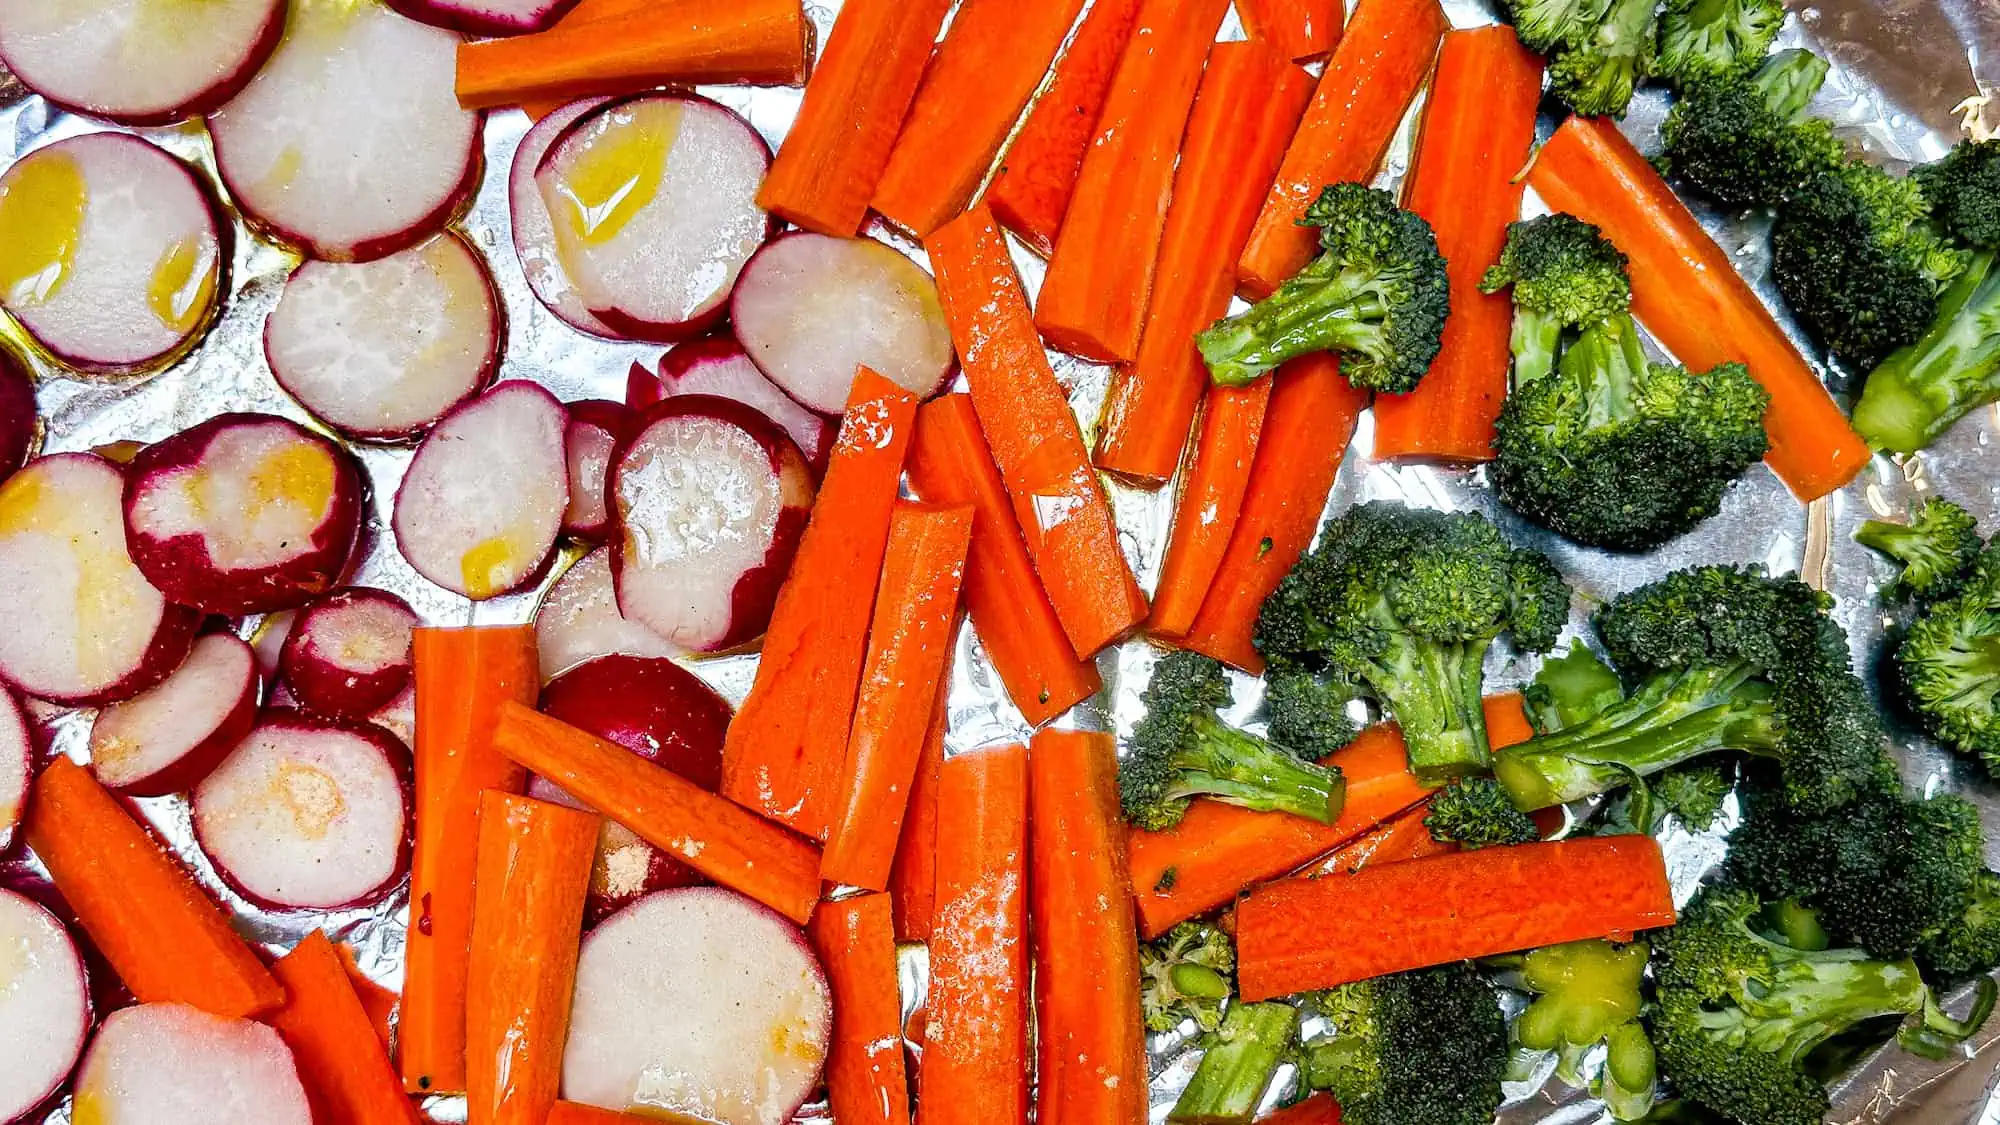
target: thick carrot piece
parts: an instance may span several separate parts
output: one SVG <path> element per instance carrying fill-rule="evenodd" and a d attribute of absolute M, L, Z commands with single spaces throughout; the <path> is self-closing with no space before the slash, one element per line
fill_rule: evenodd
<path fill-rule="evenodd" d="M 717 883 L 751 897 L 800 924 L 807 922 L 820 896 L 819 851 L 810 842 L 615 745 L 522 706 L 510 704 L 502 710 L 493 738 L 502 752 Z"/>
<path fill-rule="evenodd" d="M 393 1028 L 400 995 L 376 982 L 360 969 L 352 946 L 342 943 L 337 946 L 350 983 L 373 1029 L 386 1050 L 392 1048 L 394 1039 Z"/>
<path fill-rule="evenodd" d="M 940 818 L 952 828 L 939 837 L 937 915 L 930 949 L 931 982 L 925 1047 L 919 1073 L 919 1100 L 926 1125 L 1018 1125 L 1028 1119 L 1027 1017 L 1029 980 L 1027 958 L 1027 861 L 1028 752 L 1019 745 L 988 748 L 947 758 L 940 775 Z"/>
<path fill-rule="evenodd" d="M 1377 397 L 1374 405 L 1376 458 L 1421 457 L 1464 462 L 1491 460 L 1494 423 L 1508 390 L 1512 304 L 1505 294 L 1483 294 L 1478 286 L 1485 269 L 1499 258 L 1508 224 L 1518 218 L 1525 187 L 1518 177 L 1532 148 L 1543 77 L 1543 59 L 1520 44 L 1511 28 L 1504 25 L 1451 32 L 1443 39 L 1404 203 L 1431 223 L 1448 266 L 1450 305 L 1439 354 L 1415 392 Z"/>
<path fill-rule="evenodd" d="M 1251 672 L 1261 672 L 1263 663 L 1251 640 L 1261 605 L 1311 543 L 1367 396 L 1341 376 L 1335 356 L 1321 353 L 1295 359 L 1277 371 L 1239 518 L 1204 601 L 1181 645 Z"/>
<path fill-rule="evenodd" d="M 1368 181 L 1378 168 L 1404 116 L 1431 69 L 1440 40 L 1450 24 L 1435 0 L 1359 0 L 1321 79 L 1238 264 L 1238 282 L 1244 295 L 1261 299 L 1300 269 L 1315 255 L 1318 244 L 1312 229 L 1296 225 L 1325 184 Z"/>
<path fill-rule="evenodd" d="M 913 490 L 928 502 L 971 505 L 976 511 L 964 582 L 964 601 L 985 651 L 1013 701 L 1029 723 L 1039 726 L 1096 693 L 1103 685 L 1094 665 L 1076 654 L 1034 568 L 1021 527 L 981 430 L 970 396 L 951 393 L 920 407 L 907 468 Z"/>
<path fill-rule="evenodd" d="M 1342 1117 L 1338 1103 L 1327 1093 L 1318 1093 L 1292 1105 L 1258 1119 L 1256 1125 L 1340 1125 Z M 551 1118 L 550 1125 L 563 1125 Z"/>
<path fill-rule="evenodd" d="M 649 1116 L 644 1117 L 572 1102 L 558 1101 L 551 1110 L 546 1120 L 546 1125 L 657 1125 L 658 1119 Z"/>
<path fill-rule="evenodd" d="M 899 839 L 889 887 L 894 919 L 894 937 L 897 942 L 928 942 L 932 934 L 936 891 L 937 808 L 938 780 L 945 754 L 945 739 L 949 724 L 948 704 L 950 683 L 948 674 L 940 683 L 930 725 L 926 734 L 911 787 L 902 832 Z"/>
<path fill-rule="evenodd" d="M 417 718 L 414 748 L 416 813 L 406 971 L 398 1038 L 400 1070 L 407 1092 L 427 1094 L 465 1092 L 466 973 L 473 925 L 473 885 L 481 792 L 491 788 L 518 793 L 525 783 L 525 771 L 493 749 L 492 732 L 502 702 L 533 704 L 539 690 L 539 669 L 533 627 L 419 628 L 412 639 Z"/>
<path fill-rule="evenodd" d="M 1004 238 L 986 207 L 979 205 L 925 241 L 976 411 L 1040 579 L 1076 656 L 1086 658 L 1129 633 L 1146 614 L 1146 602 L 1125 558 L 1110 506 L 1091 467 L 1078 424 L 1037 335 Z"/>
<path fill-rule="evenodd" d="M 1870 450 L 1845 417 L 1812 368 L 1796 350 L 1728 256 L 1613 122 L 1572 116 L 1541 148 L 1528 181 L 1550 207 L 1596 224 L 1631 260 L 1634 314 L 1680 362 L 1699 370 L 1730 361 L 1743 363 L 1772 396 L 1765 422 L 1771 446 L 1765 461 L 1801 501 L 1810 501 L 1844 486 L 1870 461 Z"/>
<path fill-rule="evenodd" d="M 59 755 L 39 774 L 31 791 L 23 835 L 86 932 L 139 1002 L 182 1002 L 221 1017 L 244 1018 L 273 1010 L 285 1001 L 284 990 L 231 925 L 227 914 L 139 822 L 86 769 Z"/>
<path fill-rule="evenodd" d="M 314 931 L 271 968 L 286 993 L 286 1003 L 267 1019 L 290 1047 L 318 1120 L 355 1125 L 416 1125 L 421 1120 L 400 1081 L 364 1007 L 350 981 L 342 953 L 322 931 Z"/>
<path fill-rule="evenodd" d="M 1034 737 L 1029 755 L 1030 907 L 1035 973 L 1040 1118 L 1051 1125 L 1126 1125 L 1146 1118 L 1147 1073 L 1132 899 L 1127 895 L 1126 832 L 1118 796 L 1116 743 L 1110 734 L 1045 729 Z"/>
<path fill-rule="evenodd" d="M 915 776 L 955 636 L 961 582 L 972 530 L 973 510 L 969 507 L 939 507 L 899 502 L 893 515 L 844 772 L 847 783 L 822 858 L 821 879 L 877 891 L 887 890 Z"/>
<path fill-rule="evenodd" d="M 826 1083 L 832 1117 L 843 1125 L 907 1125 L 910 1120 L 908 1089 L 902 1040 L 901 1009 L 891 904 L 887 895 L 865 894 L 826 903 L 815 915 L 807 933 L 828 975 L 836 1018 L 826 1066 Z"/>
<path fill-rule="evenodd" d="M 1132 38 L 1122 56 L 1084 160 L 1038 298 L 1034 321 L 1044 338 L 1062 351 L 1102 362 L 1127 362 L 1137 356 L 1172 191 L 1176 159 L 1208 52 L 1227 8 L 1227 0 L 1144 0 Z"/>
<path fill-rule="evenodd" d="M 1406 861 L 1456 851 L 1456 845 L 1435 840 L 1424 822 L 1430 811 L 1430 804 L 1426 801 L 1388 821 L 1362 836 L 1345 844 L 1312 865 L 1310 875 L 1352 874 L 1368 866 Z"/>
<path fill-rule="evenodd" d="M 1186 636 L 1208 594 L 1229 547 L 1249 485 L 1272 390 L 1273 379 L 1261 379 L 1242 387 L 1209 387 L 1199 433 L 1176 506 L 1174 519 L 1147 626 L 1150 634 L 1168 641 Z"/>
<path fill-rule="evenodd" d="M 1676 916 L 1660 844 L 1649 837 L 1625 835 L 1480 849 L 1364 868 L 1355 874 L 1281 880 L 1254 890 L 1237 906 L 1238 978 L 1243 998 L 1251 1001 L 1336 986 L 1380 975 L 1600 936 L 1624 941 L 1640 931 L 1674 924 Z"/>
<path fill-rule="evenodd" d="M 827 234 L 851 237 L 860 228 L 921 80 L 951 0 L 855 0 L 841 8 L 788 134 L 757 197 L 761 206 L 796 225 Z"/>
<path fill-rule="evenodd" d="M 1212 383 L 1193 341 L 1194 334 L 1227 311 L 1234 285 L 1235 262 L 1311 92 L 1311 77 L 1259 42 L 1229 42 L 1212 48 L 1183 140 L 1144 330 L 1135 360 L 1116 369 L 1106 401 L 1095 459 L 1097 467 L 1142 484 L 1160 484 L 1173 475 L 1203 392 Z"/>
<path fill-rule="evenodd" d="M 1247 33 L 1252 39 L 1267 43 L 1286 57 L 1297 62 L 1317 61 L 1329 56 L 1342 34 L 1346 6 L 1344 0 L 1237 0 L 1236 7 Z"/>
<path fill-rule="evenodd" d="M 734 802 L 824 841 L 841 795 L 841 779 L 867 642 L 867 633 L 906 451 L 910 444 L 917 399 L 864 367 L 858 377 L 807 527 L 775 606 L 754 685 L 728 730 L 720 792 Z"/>
<path fill-rule="evenodd" d="M 544 1125 L 560 1089 L 585 902 L 600 829 L 599 817 L 562 806 L 489 790 L 481 802 L 467 1032 L 469 1125 Z"/>

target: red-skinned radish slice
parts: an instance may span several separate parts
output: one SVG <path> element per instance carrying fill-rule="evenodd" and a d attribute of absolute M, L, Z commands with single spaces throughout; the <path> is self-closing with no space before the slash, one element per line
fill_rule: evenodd
<path fill-rule="evenodd" d="M 10 844 L 26 807 L 28 788 L 34 771 L 36 747 L 28 717 L 19 702 L 7 688 L 0 686 L 0 851 L 5 851 Z"/>
<path fill-rule="evenodd" d="M 64 704 L 97 705 L 132 697 L 163 681 L 185 659 L 195 638 L 200 615 L 169 600 L 145 578 L 128 553 L 122 511 L 124 473 L 113 463 L 91 454 L 59 454 L 35 460 L 0 486 L 0 622 L 0 677 L 30 696 Z"/>
<path fill-rule="evenodd" d="M 345 570 L 356 544 L 363 513 L 364 475 L 350 454 L 332 441 L 285 418 L 263 414 L 222 414 L 142 450 L 127 467 L 124 500 L 126 529 L 134 562 L 172 601 L 211 613 L 238 616 L 297 607 L 333 588 Z"/>
<path fill-rule="evenodd" d="M 410 683 L 413 665 L 411 635 L 422 620 L 400 596 L 369 587 L 352 587 L 338 591 L 300 612 L 280 655 L 282 676 L 297 703 L 304 709 L 331 718 L 363 722 L 396 699 Z"/>
<path fill-rule="evenodd" d="M 617 331 L 594 316 L 559 258 L 554 225 L 535 175 L 550 147 L 562 136 L 569 126 L 613 99 L 595 98 L 572 102 L 547 114 L 522 136 L 509 175 L 509 206 L 514 247 L 532 292 L 555 316 L 580 331 L 603 337 L 618 337 Z"/>
<path fill-rule="evenodd" d="M 396 698 L 369 717 L 371 723 L 397 738 L 406 748 L 414 745 L 415 723 L 415 691 L 413 685 L 400 692 Z"/>
<path fill-rule="evenodd" d="M 660 375 L 644 364 L 635 361 L 628 370 L 624 403 L 635 410 L 641 410 L 658 402 L 667 396 L 665 385 Z"/>
<path fill-rule="evenodd" d="M 200 783 L 245 737 L 255 724 L 260 684 L 254 653 L 247 644 L 229 633 L 209 633 L 198 639 L 185 662 L 161 684 L 141 695 L 103 709 L 94 720 L 89 740 L 92 771 L 106 787 L 131 796 L 161 796 L 187 790 Z"/>
<path fill-rule="evenodd" d="M 293 272 L 265 326 L 264 351 L 278 383 L 313 415 L 347 436 L 368 440 L 398 440 L 422 434 L 453 408 L 489 386 L 498 371 L 505 312 L 483 259 L 458 233 L 448 232 L 422 245 L 365 264 L 306 261 Z"/>
<path fill-rule="evenodd" d="M 283 43 L 250 85 L 207 119 L 221 177 L 246 217 L 275 236 L 327 261 L 367 261 L 412 246 L 443 227 L 469 198 L 478 181 L 480 114 L 460 108 L 455 93 L 457 34 L 407 19 L 372 1 L 296 4 Z"/>
<path fill-rule="evenodd" d="M 274 1029 L 249 1020 L 216 1017 L 184 1004 L 152 1003 L 118 1010 L 105 1018 L 78 1073 L 71 1120 L 83 1125 L 313 1125 L 312 1113 L 292 1054 Z"/>
<path fill-rule="evenodd" d="M 279 42 L 285 20 L 285 0 L 212 0 L 197 4 L 163 4 L 156 0 L 0 0 L 0 60 L 25 84 L 58 105 L 128 125 L 157 125 L 209 112 L 231 98 L 248 83 Z"/>
<path fill-rule="evenodd" d="M 0 483 L 25 463 L 34 446 L 38 428 L 38 419 L 34 385 L 16 358 L 8 351 L 0 348 Z"/>
<path fill-rule="evenodd" d="M 611 916 L 586 937 L 580 951 L 561 1091 L 566 1099 L 609 1109 L 674 1114 L 731 1125 L 779 1125 L 789 1120 L 819 1082 L 831 1030 L 831 995 L 822 969 L 800 930 L 765 907 L 726 889 L 705 887 L 660 891 Z"/>
<path fill-rule="evenodd" d="M 397 545 L 414 568 L 435 584 L 477 601 L 507 593 L 532 581 L 552 554 L 569 501 L 566 447 L 567 412 L 545 389 L 530 383 L 510 380 L 464 405 L 445 418 L 420 445 L 396 495 L 393 523 Z"/>
<path fill-rule="evenodd" d="M 793 232 L 769 243 L 743 271 L 732 301 L 732 323 L 738 341 L 770 380 L 805 407 L 828 415 L 844 410 L 857 367 L 863 365 L 922 398 L 940 391 L 953 371 L 954 355 L 950 334 L 934 279 L 913 261 L 887 245 L 872 240 Z"/>
<path fill-rule="evenodd" d="M 532 33 L 552 26 L 577 4 L 578 0 L 384 0 L 392 8 L 412 19 L 475 36 L 500 37 Z"/>
<path fill-rule="evenodd" d="M 801 406 L 764 375 L 733 336 L 719 335 L 677 345 L 660 362 L 660 378 L 667 394 L 708 394 L 737 400 L 761 412 L 785 430 L 815 466 L 823 465 L 838 425 L 833 420 Z"/>
<path fill-rule="evenodd" d="M 607 489 L 618 527 L 612 562 L 620 612 L 677 645 L 699 652 L 720 651 L 751 641 L 763 633 L 809 516 L 815 492 L 811 470 L 797 446 L 770 419 L 737 401 L 706 395 L 680 395 L 645 410 L 631 440 L 619 447 Z"/>
<path fill-rule="evenodd" d="M 545 682 L 584 662 L 613 653 L 649 657 L 671 657 L 687 650 L 671 643 L 642 624 L 623 616 L 618 609 L 611 561 L 612 547 L 599 547 L 576 562 L 553 583 L 536 610 L 535 622 L 540 671 Z"/>
<path fill-rule="evenodd" d="M 68 1077 L 82 1052 L 91 1017 L 90 989 L 79 949 L 57 918 L 30 898 L 0 888 L 0 1057 L 7 1061 L 0 1069 L 0 1122 L 15 1122 L 44 1105 Z"/>
<path fill-rule="evenodd" d="M 143 139 L 116 133 L 94 133 L 61 141 L 29 153 L 0 176 L 0 303 L 43 348 L 65 366 L 92 373 L 129 373 L 160 365 L 189 349 L 210 324 L 223 293 L 231 237 L 210 192 L 192 168 Z"/>
<path fill-rule="evenodd" d="M 569 419 L 565 442 L 570 494 L 562 528 L 565 533 L 591 543 L 601 543 L 610 531 L 611 520 L 606 500 L 606 483 L 610 460 L 618 443 L 630 435 L 638 414 L 623 404 L 606 400 L 585 400 L 568 404 Z"/>
<path fill-rule="evenodd" d="M 297 711 L 267 711 L 250 734 L 192 794 L 192 816 L 197 841 L 226 883 L 248 900 L 270 909 L 335 909 L 371 903 L 389 892 L 406 871 L 410 842 L 410 766 L 407 749 L 387 731 L 368 725 L 319 719 Z"/>
<path fill-rule="evenodd" d="M 647 94 L 601 106 L 575 120 L 550 146 L 533 175 L 550 227 L 556 261 L 593 317 L 623 337 L 669 343 L 699 335 L 726 314 L 730 293 L 742 269 L 769 236 L 774 223 L 755 198 L 771 160 L 769 147 L 742 116 L 708 99 L 689 94 Z"/>

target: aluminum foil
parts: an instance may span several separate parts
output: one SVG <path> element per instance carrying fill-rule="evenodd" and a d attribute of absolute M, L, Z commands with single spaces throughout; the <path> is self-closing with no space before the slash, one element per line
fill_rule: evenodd
<path fill-rule="evenodd" d="M 1695 562 L 1760 563 L 1775 571 L 1795 571 L 1834 594 L 1863 676 L 1879 686 L 1885 639 L 1896 623 L 1876 607 L 1874 594 L 1891 569 L 1848 538 L 1861 518 L 1899 515 L 1925 494 L 1942 492 L 1980 513 L 1986 532 L 2000 531 L 2000 476 L 1987 453 L 2000 425 L 2000 409 L 1966 420 L 1934 448 L 1904 464 L 1879 457 L 1848 489 L 1804 508 L 1761 466 L 1730 492 L 1719 517 L 1661 551 L 1637 558 L 1582 549 L 1533 528 L 1496 505 L 1482 470 L 1380 464 L 1371 459 L 1372 425 L 1365 416 L 1330 499 L 1329 512 L 1371 497 L 1487 513 L 1518 538 L 1550 553 L 1579 590 L 1571 632 L 1581 631 L 1592 606 L 1609 596 Z M 1875 158 L 1895 166 L 1937 158 L 1961 133 L 2000 126 L 2000 0 L 1830 0 L 1794 9 L 1782 42 L 1812 47 L 1833 61 L 1832 76 L 1814 108 Z M 168 370 L 135 380 L 87 380 L 35 359 L 46 452 L 89 449 L 118 439 L 155 440 L 225 410 L 256 410 L 307 418 L 274 382 L 262 356 L 261 328 L 296 257 L 239 226 L 231 298 L 204 346 Z M 486 256 L 507 306 L 508 332 L 502 378 L 536 380 L 564 399 L 620 396 L 629 362 L 656 360 L 662 348 L 589 338 L 559 322 L 530 295 L 511 244 L 504 180 L 526 119 L 512 111 L 488 115 L 483 186 L 459 226 Z M 2000 1125 L 1994 1025 L 1978 1039 L 1979 1056 L 1935 1063 L 1887 1048 L 1866 1058 L 1836 1084 L 1834 1122 Z M 282 915 L 259 910 L 228 891 L 194 845 L 183 798 L 142 801 L 146 814 L 252 937 L 278 952 L 319 927 L 357 947 L 363 967 L 383 985 L 399 988 L 408 903 L 400 896 L 367 910 Z M 406 446 L 356 446 L 372 480 L 370 516 L 355 580 L 397 591 L 434 624 L 513 623 L 531 619 L 540 590 L 474 603 L 431 585 L 400 559 L 388 529 L 393 495 L 412 454 Z M 1028 732 L 969 627 L 960 634 L 949 703 L 951 753 L 1025 737 Z M 1891 724 L 1906 782 L 1921 790 L 1963 792 L 1988 813 L 1988 862 L 2000 865 L 2000 800 L 1989 781 L 1893 719 Z M 1099 657 L 1106 690 L 1059 721 L 1067 725 L 1129 733 L 1156 649 L 1134 640 Z M 107 126 L 52 110 L 0 71 L 0 166 L 45 143 Z M 1108 483 L 1126 551 L 1148 588 L 1157 576 L 1172 514 L 1171 492 L 1138 490 Z M 1553 1083 L 1511 1085 L 1502 1123 L 1576 1125 L 1608 1119 L 1589 1096 Z M 1764 218 L 1696 208 L 1772 306 Z M 796 114 L 799 90 L 704 87 L 702 92 L 742 112 L 776 147 Z M 1664 841 L 1676 890 L 1683 899 L 1725 853 L 1727 820 L 1715 833 L 1671 832 Z M 1169 1032 L 1151 1041 L 1152 1120 L 1163 1121 L 1198 1056 L 1183 1037 Z M 1107 387 L 1108 369 L 1050 354 L 1088 435 Z M 689 659 L 687 665 L 736 703 L 748 691 L 756 656 Z M 138 132 L 213 172 L 212 154 L 204 129 L 194 124 Z M 59 749 L 81 757 L 92 714 L 42 709 Z M 1644 149 L 1654 146 L 1666 98 L 1647 90 L 1624 125 Z M 922 949 L 904 949 L 901 969 L 906 1011 L 920 1005 L 927 981 Z M 1397 185 L 1406 166 L 1421 104 L 1411 111 L 1379 181 Z M 1478 26 L 1496 19 L 1489 0 L 1444 0 L 1455 26 Z M 1533 665 L 1496 651 L 1487 670 L 1496 687 L 1522 682 Z M 1255 725 L 1260 696 L 1256 681 L 1238 675 L 1235 717 Z M 463 1099 L 433 1098 L 424 1108 L 440 1122 L 463 1121 Z M 815 0 L 807 5 L 824 42 L 840 0 Z M 1038 288 L 1043 264 L 1017 245 L 1015 255 L 1029 290 Z M 923 260 L 920 246 L 880 227 L 867 232 Z M 1851 391 L 1851 374 L 1829 367 L 1831 385 Z M 800 1120 L 828 1121 L 824 1104 L 807 1107 Z M 1271 1105 L 1287 1095 L 1288 1073 L 1271 1092 Z M 1221 37 L 1243 35 L 1232 13 Z M 68 1125 L 66 1104 L 46 1119 Z"/>

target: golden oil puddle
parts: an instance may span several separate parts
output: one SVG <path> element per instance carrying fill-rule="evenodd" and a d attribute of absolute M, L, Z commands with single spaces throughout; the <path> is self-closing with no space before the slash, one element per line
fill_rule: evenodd
<path fill-rule="evenodd" d="M 208 309 L 214 295 L 216 278 L 202 235 L 193 235 L 180 239 L 168 248 L 155 265 L 149 287 L 149 305 L 155 316 L 169 329 L 183 335 L 193 329 Z"/>
<path fill-rule="evenodd" d="M 9 303 L 18 306 L 43 304 L 57 294 L 70 276 L 88 202 L 88 187 L 78 162 L 66 152 L 48 152 L 28 158 L 16 166 L 0 198 L 0 291 Z"/>

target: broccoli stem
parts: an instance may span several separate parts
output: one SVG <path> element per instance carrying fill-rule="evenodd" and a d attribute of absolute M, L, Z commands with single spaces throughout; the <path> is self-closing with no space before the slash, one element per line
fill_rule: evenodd
<path fill-rule="evenodd" d="M 1595 1092 L 1604 1102 L 1613 1119 L 1619 1121 L 1637 1121 L 1646 1118 L 1652 1110 L 1656 1096 L 1658 1067 L 1655 1050 L 1643 1027 L 1634 1020 L 1614 1028 L 1606 1037 L 1607 1051 L 1605 1066 Z"/>
<path fill-rule="evenodd" d="M 1516 389 L 1529 385 L 1546 377 L 1553 371 L 1564 325 L 1560 317 L 1517 305 L 1511 331 L 1510 346 L 1513 359 L 1513 384 Z"/>
<path fill-rule="evenodd" d="M 1810 51 L 1796 48 L 1775 53 L 1763 63 L 1752 79 L 1753 85 L 1763 94 L 1767 106 L 1778 120 L 1791 121 L 1800 116 L 1822 87 L 1831 65 Z"/>
<path fill-rule="evenodd" d="M 1795 1067 L 1816 1047 L 1857 1024 L 1878 1018 L 1924 1011 L 1931 994 L 1913 961 L 1870 961 L 1862 951 L 1845 949 L 1820 953 L 1803 953 L 1778 959 L 1769 980 L 1756 989 L 1745 989 L 1737 1010 L 1712 1015 L 1717 1030 L 1730 1030 L 1730 1021 L 1751 1017 L 1746 1026 L 1738 1028 L 1746 1045 L 1761 1053 L 1773 1054 Z"/>
<path fill-rule="evenodd" d="M 1588 429 L 1600 429 L 1635 415 L 1634 389 L 1648 371 L 1648 360 L 1635 323 L 1629 315 L 1617 315 L 1587 327 L 1563 355 L 1559 366 L 1563 376 L 1573 381 L 1583 392 L 1586 401 L 1585 422 Z"/>
<path fill-rule="evenodd" d="M 1363 671 L 1372 692 L 1382 699 L 1402 730 L 1410 771 L 1426 785 L 1438 786 L 1462 776 L 1490 772 L 1493 762 L 1482 706 L 1483 658 L 1491 640 L 1455 645 L 1400 637 L 1382 660 Z"/>
<path fill-rule="evenodd" d="M 1258 811 L 1284 811 L 1330 825 L 1344 806 L 1345 784 L 1339 773 L 1304 761 L 1263 740 L 1228 725 L 1212 713 L 1192 717 L 1189 736 L 1171 760 L 1180 775 L 1169 795 L 1174 798 L 1202 796 Z"/>
<path fill-rule="evenodd" d="M 1240 315 L 1220 321 L 1197 335 L 1196 343 L 1217 385 L 1242 386 L 1298 356 L 1323 351 L 1381 351 L 1382 320 L 1389 311 L 1367 275 L 1341 269 L 1332 254 L 1322 254 L 1268 297 Z"/>
<path fill-rule="evenodd" d="M 1927 447 L 1966 414 L 2000 397 L 2000 271 L 1994 250 L 1974 254 L 1968 267 L 1943 295 L 1936 317 L 1922 337 L 1892 354 L 1870 374 L 1852 417 L 1855 428 L 1874 448 L 1909 455 Z"/>
<path fill-rule="evenodd" d="M 1197 1070 L 1168 1116 L 1168 1120 L 1193 1125 L 1237 1125 L 1252 1119 L 1275 1072 L 1293 1049 L 1298 1020 L 1297 1010 L 1283 1003 L 1234 1004 L 1198 1064 Z"/>
<path fill-rule="evenodd" d="M 1168 972 L 1168 978 L 1173 988 L 1181 995 L 1197 999 L 1218 1000 L 1226 999 L 1232 994 L 1231 986 L 1227 977 L 1209 966 L 1188 962 L 1173 965 Z"/>

